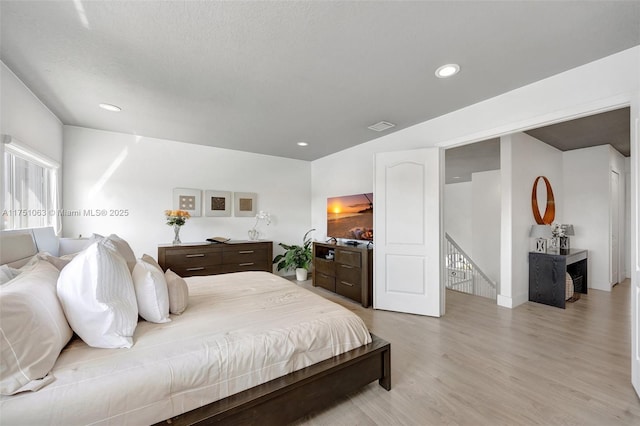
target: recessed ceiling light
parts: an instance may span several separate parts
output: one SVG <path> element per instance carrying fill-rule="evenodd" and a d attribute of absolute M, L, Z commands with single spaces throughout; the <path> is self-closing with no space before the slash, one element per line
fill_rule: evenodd
<path fill-rule="evenodd" d="M 450 77 L 456 74 L 460 71 L 460 69 L 459 65 L 455 64 L 447 64 L 440 67 L 435 71 L 435 75 L 439 78 L 445 78 Z"/>
<path fill-rule="evenodd" d="M 298 142 L 297 145 L 302 147 L 307 146 L 308 146 L 308 143 L 306 142 Z"/>
<path fill-rule="evenodd" d="M 115 105 L 103 103 L 102 103 L 98 105 L 100 106 L 99 107 L 105 110 L 113 112 L 119 112 L 123 109 Z"/>

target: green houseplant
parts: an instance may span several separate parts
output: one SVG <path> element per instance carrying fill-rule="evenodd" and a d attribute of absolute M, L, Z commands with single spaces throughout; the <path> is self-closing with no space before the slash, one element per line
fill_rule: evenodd
<path fill-rule="evenodd" d="M 316 229 L 311 229 L 304 234 L 302 246 L 298 245 L 288 245 L 283 243 L 279 243 L 279 246 L 283 248 L 285 252 L 276 256 L 273 261 L 273 263 L 277 263 L 277 271 L 296 269 L 296 279 L 299 281 L 303 281 L 307 279 L 308 272 L 312 259 L 312 251 L 311 247 L 312 243 L 312 239 L 308 235 Z"/>

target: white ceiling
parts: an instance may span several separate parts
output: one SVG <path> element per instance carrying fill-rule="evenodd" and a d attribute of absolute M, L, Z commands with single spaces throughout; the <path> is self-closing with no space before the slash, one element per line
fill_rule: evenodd
<path fill-rule="evenodd" d="M 312 160 L 429 119 L 597 59 L 640 44 L 640 2 L 579 1 L 525 2 L 434 1 L 414 2 L 380 1 L 249 2 L 177 1 L 1 1 L 0 6 L 0 59 L 66 124 L 294 158 Z M 434 72 L 439 65 L 452 62 L 460 64 L 462 72 L 450 79 L 435 79 Z M 397 126 L 379 134 L 366 127 L 384 119 Z M 123 107 L 121 113 L 109 113 L 96 107 L 101 101 Z M 295 146 L 300 140 L 310 143 L 306 148 Z"/>

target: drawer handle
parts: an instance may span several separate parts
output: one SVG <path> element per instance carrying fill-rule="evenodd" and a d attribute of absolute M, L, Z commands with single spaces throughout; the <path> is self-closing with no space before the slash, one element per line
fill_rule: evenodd
<path fill-rule="evenodd" d="M 249 262 L 245 263 L 240 263 L 239 266 L 249 266 L 254 265 L 254 262 Z"/>
<path fill-rule="evenodd" d="M 188 254 L 184 256 L 188 258 L 200 257 L 204 257 L 206 255 L 203 253 L 199 253 L 201 254 Z"/>
<path fill-rule="evenodd" d="M 354 286 L 354 284 L 343 281 L 341 281 L 342 284 L 352 287 Z"/>
<path fill-rule="evenodd" d="M 341 265 L 342 268 L 352 269 L 355 267 L 351 266 L 342 264 Z"/>
<path fill-rule="evenodd" d="M 202 267 L 191 267 L 193 268 L 188 268 L 185 270 L 190 271 L 194 271 L 203 270 L 206 268 Z"/>
<path fill-rule="evenodd" d="M 240 251 L 237 253 L 242 254 L 250 254 L 255 252 L 252 250 L 243 250 L 245 251 Z"/>

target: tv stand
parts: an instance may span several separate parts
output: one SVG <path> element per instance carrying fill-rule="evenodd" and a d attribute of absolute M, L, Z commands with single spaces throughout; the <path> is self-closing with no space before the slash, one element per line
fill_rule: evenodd
<path fill-rule="evenodd" d="M 361 303 L 364 308 L 368 307 L 372 304 L 373 288 L 373 249 L 366 247 L 357 247 L 351 245 L 313 242 L 313 263 L 312 282 L 313 286 L 319 286 L 336 293 Z M 329 253 L 333 251 L 333 257 Z"/>

